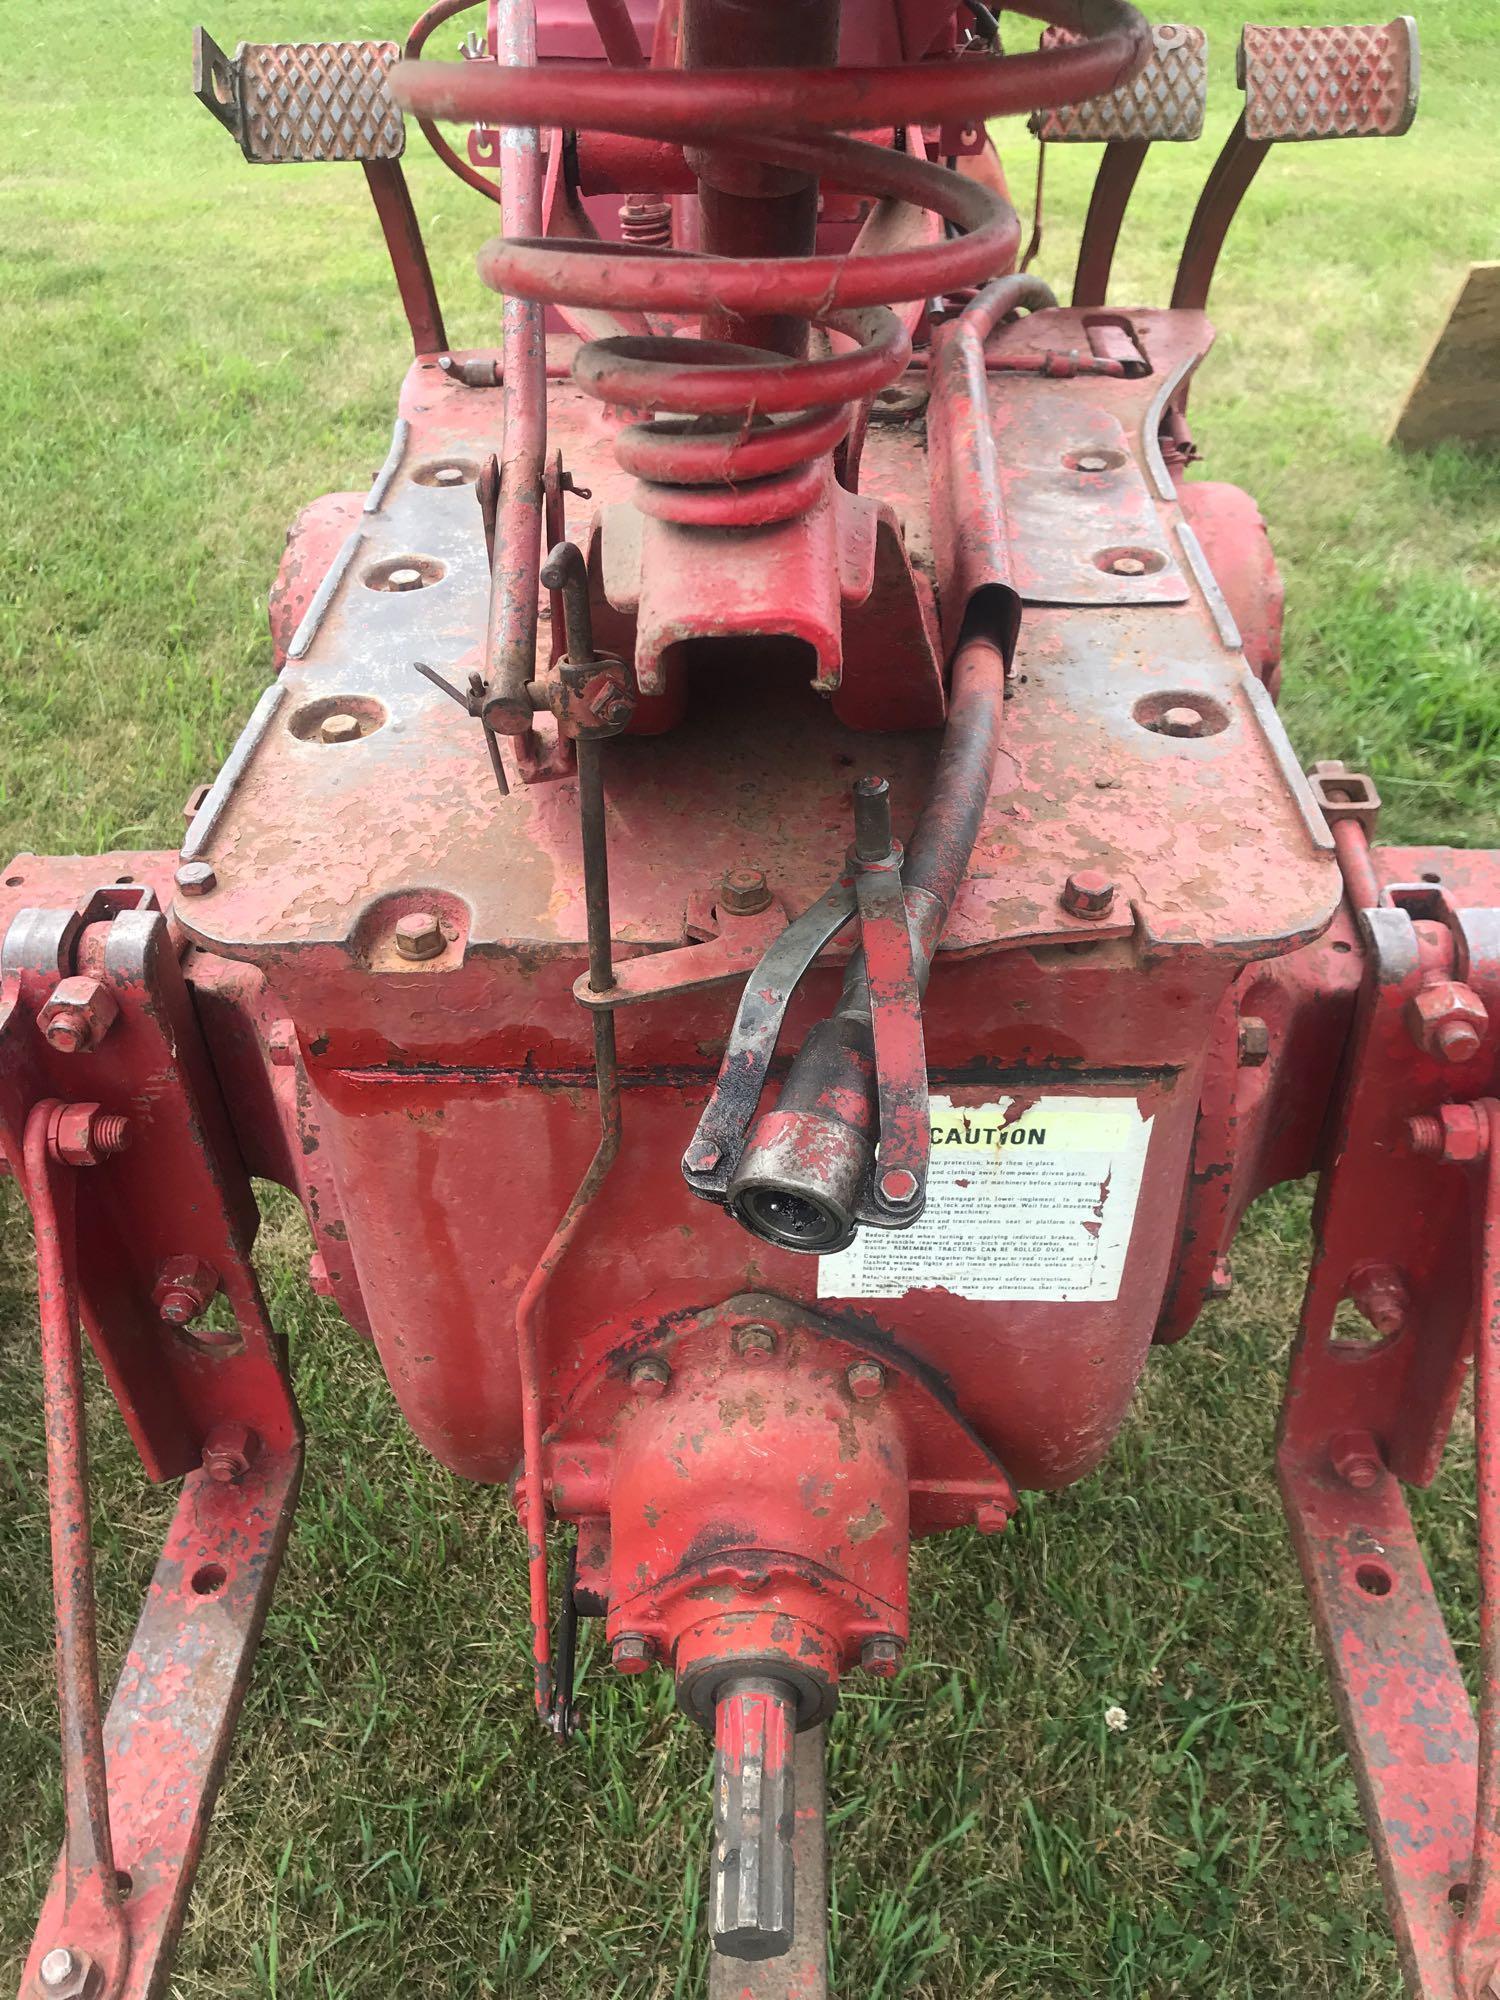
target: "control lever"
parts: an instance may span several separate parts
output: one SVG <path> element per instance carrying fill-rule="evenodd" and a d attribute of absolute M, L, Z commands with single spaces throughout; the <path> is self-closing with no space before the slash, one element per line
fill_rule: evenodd
<path fill-rule="evenodd" d="M 823 1256 L 847 1247 L 860 1224 L 901 1229 L 918 1219 L 924 1207 L 930 1143 L 926 1062 L 920 988 L 902 879 L 902 848 L 892 835 L 888 782 L 864 776 L 854 786 L 854 840 L 845 874 L 771 945 L 747 981 L 714 1088 L 683 1160 L 684 1179 L 696 1194 L 721 1203 L 752 1232 L 786 1249 Z M 858 913 L 869 1005 L 853 1012 L 842 1007 L 812 1031 L 793 1065 L 778 1103 L 752 1125 L 791 996 L 820 951 Z M 871 1129 L 867 1095 L 839 1087 L 851 1063 L 874 1076 L 878 1131 Z"/>

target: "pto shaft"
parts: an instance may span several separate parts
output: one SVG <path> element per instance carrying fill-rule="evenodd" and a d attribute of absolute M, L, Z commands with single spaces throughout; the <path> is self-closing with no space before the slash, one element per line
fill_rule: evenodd
<path fill-rule="evenodd" d="M 787 1684 L 769 1677 L 749 1675 L 726 1682 L 716 1702 L 715 1835 L 711 1897 L 711 1936 L 717 1952 L 741 1960 L 759 1960 L 786 1954 L 793 1943 L 795 1794 L 793 1765 L 797 1699 Z"/>

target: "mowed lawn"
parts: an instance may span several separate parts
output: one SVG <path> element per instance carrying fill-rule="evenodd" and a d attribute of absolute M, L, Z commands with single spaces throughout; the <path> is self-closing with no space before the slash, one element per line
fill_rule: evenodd
<path fill-rule="evenodd" d="M 957 1536 L 917 1553 L 910 1664 L 888 1690 L 851 1683 L 830 1747 L 839 1996 L 1377 1996 L 1398 1990 L 1394 1951 L 1271 1480 L 1271 1438 L 1308 1242 L 1304 1189 L 1262 1203 L 1235 1255 L 1236 1289 L 1181 1347 L 1154 1357 L 1126 1431 L 1103 1471 L 1068 1494 L 1030 1501 L 1005 1539 Z M 307 496 L 365 483 L 384 454 L 405 339 L 357 169 L 252 170 L 188 90 L 188 0 L 59 0 L 8 20 L 0 96 L 0 849 L 175 844 L 182 796 L 223 758 L 269 669 L 262 605 L 288 518 Z M 702 1990 L 707 1756 L 659 1681 L 618 1683 L 585 1645 L 586 1735 L 561 1753 L 530 1722 L 520 1541 L 506 1495 L 463 1487 L 427 1462 L 400 1425 L 372 1352 L 304 1289 L 301 1220 L 273 1195 L 262 1245 L 269 1297 L 291 1340 L 310 1437 L 306 1490 L 172 1989 L 183 1996 L 682 1996 Z M 1382 438 L 1467 262 L 1500 254 L 1500 26 L 1491 0 L 1434 0 L 1423 10 L 1423 110 L 1405 142 L 1288 148 L 1272 156 L 1234 234 L 1213 302 L 1222 333 L 1192 406 L 1209 473 L 1255 490 L 1278 544 L 1289 591 L 1286 715 L 1303 758 L 1341 755 L 1376 773 L 1391 838 L 1478 843 L 1500 839 L 1500 541 L 1496 462 L 1454 451 L 1407 461 Z M 39 1386 L 28 1230 L 13 1189 L 0 1188 L 0 1976 L 18 1967 L 60 1830 Z M 1209 137 L 1149 159 L 1117 267 L 1115 302 L 1162 303 L 1191 201 L 1234 111 L 1235 14 L 1212 0 Z M 113 1409 L 98 1394 L 94 1453 L 105 1651 L 116 1660 L 150 1571 L 171 1498 L 145 1490 Z M 493 212 L 420 157 L 411 163 L 456 341 L 492 338 L 498 310 L 472 273 Z M 1460 1444 L 1420 1512 L 1463 1659 L 1474 1657 L 1473 1489 Z M 206 22 L 218 39 L 402 33 L 389 0 L 240 0 Z M 1053 151 L 1041 271 L 1066 288 L 1094 154 Z M 1032 150 L 1018 123 L 1001 134 L 1018 199 L 1029 200 Z M 1306 19 L 1305 0 L 1270 0 L 1257 19 Z"/>

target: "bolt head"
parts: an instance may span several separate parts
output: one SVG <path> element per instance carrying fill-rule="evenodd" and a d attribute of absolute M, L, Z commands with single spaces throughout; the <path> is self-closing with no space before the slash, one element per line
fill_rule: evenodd
<path fill-rule="evenodd" d="M 1076 461 L 1076 469 L 1082 472 L 1091 473 L 1103 472 L 1108 469 L 1109 461 L 1104 457 L 1094 454 L 1087 454 L 1079 457 Z"/>
<path fill-rule="evenodd" d="M 1210 1299 L 1223 1299 L 1231 1294 L 1233 1287 L 1233 1272 L 1229 1258 L 1221 1256 L 1214 1260 L 1207 1294 Z"/>
<path fill-rule="evenodd" d="M 1146 573 L 1147 566 L 1144 560 L 1139 557 L 1130 555 L 1119 555 L 1112 559 L 1110 565 L 1111 572 L 1119 576 L 1137 577 Z"/>
<path fill-rule="evenodd" d="M 396 950 L 401 957 L 414 961 L 423 961 L 440 955 L 445 948 L 447 942 L 437 913 L 429 911 L 414 911 L 402 916 L 395 926 L 394 935 Z"/>
<path fill-rule="evenodd" d="M 975 1510 L 975 1526 L 980 1533 L 987 1536 L 1004 1532 L 1008 1526 L 1010 1517 L 1008 1510 L 999 1501 L 981 1501 Z"/>
<path fill-rule="evenodd" d="M 671 1372 L 669 1364 L 659 1356 L 645 1356 L 635 1362 L 629 1372 L 629 1384 L 637 1396 L 652 1400 L 659 1399 L 665 1392 L 670 1382 Z"/>
<path fill-rule="evenodd" d="M 747 867 L 729 871 L 722 879 L 718 899 L 720 909 L 736 915 L 757 914 L 770 906 L 771 898 L 766 876 L 762 870 Z"/>
<path fill-rule="evenodd" d="M 439 466 L 433 474 L 434 484 L 441 486 L 455 486 L 467 483 L 468 475 L 461 466 L 453 464 Z"/>
<path fill-rule="evenodd" d="M 179 893 L 186 897 L 195 897 L 209 894 L 217 887 L 217 876 L 212 866 L 205 862 L 193 861 L 181 865 L 176 871 L 174 879 Z"/>
<path fill-rule="evenodd" d="M 343 711 L 337 711 L 324 717 L 319 726 L 320 740 L 326 744 L 340 744 L 358 740 L 362 734 L 362 726 L 357 715 Z"/>
<path fill-rule="evenodd" d="M 919 1191 L 920 1184 L 916 1175 L 910 1170 L 903 1168 L 892 1168 L 880 1175 L 878 1185 L 879 1193 L 883 1201 L 891 1207 L 900 1208 L 908 1206 L 914 1201 Z"/>
<path fill-rule="evenodd" d="M 49 2000 L 84 2000 L 96 1985 L 94 1963 L 89 1954 L 81 1949 L 64 1946 L 51 1948 L 43 1957 L 38 1968 L 37 1990 Z"/>
<path fill-rule="evenodd" d="M 655 1648 L 652 1641 L 644 1635 L 625 1633 L 614 1639 L 611 1650 L 611 1663 L 618 1672 L 626 1674 L 636 1674 L 646 1671 L 652 1663 Z"/>
<path fill-rule="evenodd" d="M 1161 715 L 1156 725 L 1158 732 L 1172 737 L 1185 738 L 1196 736 L 1201 733 L 1203 718 L 1199 710 L 1184 704 L 1168 708 Z"/>
<path fill-rule="evenodd" d="M 397 592 L 404 592 L 420 589 L 424 581 L 423 573 L 419 568 L 412 566 L 400 566 L 388 572 L 386 579 L 387 589 Z"/>
<path fill-rule="evenodd" d="M 1269 1054 L 1270 1038 L 1267 1023 L 1259 1017 L 1247 1015 L 1241 1017 L 1237 1026 L 1237 1049 L 1239 1065 L 1247 1067 L 1258 1067 L 1266 1062 Z"/>
<path fill-rule="evenodd" d="M 861 1646 L 860 1665 L 862 1670 L 878 1677 L 891 1678 L 898 1672 L 903 1650 L 902 1642 L 893 1634 L 881 1634 L 868 1637 Z"/>
<path fill-rule="evenodd" d="M 743 1357 L 755 1359 L 767 1358 L 775 1354 L 778 1348 L 778 1337 L 776 1331 L 768 1325 L 757 1323 L 744 1326 L 737 1330 L 734 1337 L 734 1347 L 736 1352 Z"/>
<path fill-rule="evenodd" d="M 1351 1274 L 1348 1285 L 1348 1296 L 1365 1319 L 1381 1335 L 1392 1336 L 1401 1330 L 1410 1307 L 1410 1297 L 1406 1284 L 1399 1271 L 1388 1265 L 1365 1264 Z"/>
<path fill-rule="evenodd" d="M 1407 1025 L 1418 1046 L 1434 1059 L 1449 1064 L 1469 1062 L 1478 1053 L 1489 1025 L 1488 1011 L 1479 996 L 1462 981 L 1437 980 L 1421 988 L 1408 1003 Z"/>
<path fill-rule="evenodd" d="M 851 1395 L 857 1400 L 866 1401 L 878 1398 L 883 1392 L 886 1380 L 885 1368 L 878 1362 L 873 1360 L 861 1360 L 852 1364 L 847 1371 L 846 1382 Z"/>
<path fill-rule="evenodd" d="M 161 1318 L 172 1325 L 184 1325 L 201 1315 L 219 1289 L 219 1274 L 211 1265 L 193 1255 L 168 1259 L 161 1267 L 153 1291 L 153 1301 Z"/>
<path fill-rule="evenodd" d="M 721 1157 L 720 1150 L 709 1143 L 698 1143 L 690 1147 L 687 1156 L 687 1165 L 693 1172 L 711 1172 L 718 1164 Z"/>
<path fill-rule="evenodd" d="M 1060 896 L 1062 907 L 1071 916 L 1097 921 L 1109 915 L 1116 893 L 1115 884 L 1102 870 L 1079 870 L 1068 874 Z"/>

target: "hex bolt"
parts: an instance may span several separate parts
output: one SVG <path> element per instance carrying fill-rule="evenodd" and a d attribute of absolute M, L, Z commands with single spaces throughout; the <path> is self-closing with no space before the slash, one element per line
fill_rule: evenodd
<path fill-rule="evenodd" d="M 38 1969 L 36 1990 L 48 2000 L 84 2000 L 97 1986 L 94 1962 L 86 1951 L 64 1945 L 53 1947 L 43 1956 Z"/>
<path fill-rule="evenodd" d="M 975 1526 L 980 1534 L 988 1536 L 1003 1532 L 1008 1526 L 1010 1517 L 1009 1512 L 998 1500 L 980 1501 L 975 1512 Z"/>
<path fill-rule="evenodd" d="M 1401 1274 L 1391 1266 L 1370 1264 L 1360 1267 L 1350 1275 L 1347 1296 L 1376 1332 L 1388 1337 L 1399 1333 L 1410 1309 L 1410 1295 Z"/>
<path fill-rule="evenodd" d="M 106 1158 L 125 1150 L 131 1142 L 132 1132 L 129 1118 L 123 1114 L 103 1112 L 98 1104 L 58 1104 L 49 1123 L 47 1141 L 49 1153 L 54 1159 L 78 1167 L 98 1165 Z"/>
<path fill-rule="evenodd" d="M 326 744 L 340 744 L 359 740 L 362 734 L 362 726 L 357 715 L 346 711 L 336 711 L 325 716 L 319 726 L 320 740 Z"/>
<path fill-rule="evenodd" d="M 699 1142 L 689 1148 L 686 1159 L 686 1163 L 690 1170 L 702 1173 L 710 1172 L 718 1165 L 721 1155 L 719 1148 L 705 1142 Z"/>
<path fill-rule="evenodd" d="M 1237 1025 L 1237 1054 L 1239 1065 L 1246 1067 L 1259 1067 L 1267 1061 L 1269 1055 L 1270 1039 L 1267 1023 L 1260 1017 L 1247 1015 L 1240 1018 Z"/>
<path fill-rule="evenodd" d="M 901 1208 L 908 1206 L 914 1201 L 919 1191 L 920 1184 L 915 1173 L 906 1168 L 891 1168 L 880 1174 L 878 1186 L 879 1193 L 883 1201 L 892 1207 Z"/>
<path fill-rule="evenodd" d="M 1113 574 L 1126 577 L 1137 577 L 1146 573 L 1147 566 L 1144 560 L 1136 555 L 1122 554 L 1111 558 L 1110 569 Z"/>
<path fill-rule="evenodd" d="M 663 1396 L 671 1378 L 671 1371 L 668 1363 L 659 1356 L 647 1356 L 635 1361 L 629 1372 L 629 1382 L 632 1389 L 638 1396 L 654 1400 Z"/>
<path fill-rule="evenodd" d="M 1207 1290 L 1208 1299 L 1219 1300 L 1229 1297 L 1233 1288 L 1233 1272 L 1229 1257 L 1222 1256 L 1215 1258 Z"/>
<path fill-rule="evenodd" d="M 1075 917 L 1096 921 L 1103 919 L 1109 914 L 1116 893 L 1113 881 L 1100 870 L 1079 870 L 1069 874 L 1060 893 L 1060 902 L 1066 912 Z"/>
<path fill-rule="evenodd" d="M 217 885 L 216 872 L 209 863 L 198 861 L 181 864 L 176 871 L 174 879 L 177 888 L 184 897 L 195 897 L 205 895 L 213 891 Z"/>
<path fill-rule="evenodd" d="M 1365 1491 L 1375 1486 L 1384 1470 L 1383 1456 L 1376 1440 L 1371 1433 L 1361 1431 L 1337 1434 L 1330 1442 L 1329 1458 L 1332 1468 L 1338 1477 L 1355 1490 Z"/>
<path fill-rule="evenodd" d="M 1422 1114 L 1407 1120 L 1407 1136 L 1413 1152 L 1421 1156 L 1438 1158 L 1451 1163 L 1469 1164 L 1487 1158 L 1491 1139 L 1491 1128 L 1488 1112 L 1482 1104 L 1445 1104 L 1434 1114 Z"/>
<path fill-rule="evenodd" d="M 118 1016 L 119 1009 L 113 995 L 95 978 L 75 974 L 61 980 L 39 1012 L 38 1022 L 49 1045 L 60 1052 L 70 1054 L 90 1051 L 98 1046 Z"/>
<path fill-rule="evenodd" d="M 1407 1024 L 1414 1040 L 1430 1057 L 1448 1064 L 1467 1063 L 1477 1055 L 1489 1026 L 1488 1012 L 1481 998 L 1463 981 L 1437 979 L 1422 987 L 1408 1003 Z"/>
<path fill-rule="evenodd" d="M 1108 459 L 1097 454 L 1086 454 L 1079 457 L 1076 461 L 1076 469 L 1082 472 L 1091 473 L 1103 472 L 1109 468 L 1109 463 Z"/>
<path fill-rule="evenodd" d="M 1156 726 L 1160 733 L 1179 738 L 1193 737 L 1200 733 L 1203 719 L 1200 711 L 1185 704 L 1167 708 L 1161 715 Z"/>
<path fill-rule="evenodd" d="M 744 1357 L 768 1357 L 777 1353 L 778 1339 L 774 1329 L 762 1323 L 754 1323 L 740 1328 L 735 1332 L 733 1344 L 736 1352 Z"/>
<path fill-rule="evenodd" d="M 205 1441 L 202 1453 L 202 1469 L 211 1480 L 220 1485 L 236 1484 L 247 1473 L 259 1450 L 259 1440 L 255 1432 L 243 1423 L 232 1421 L 214 1426 Z"/>
<path fill-rule="evenodd" d="M 770 905 L 771 895 L 765 873 L 758 868 L 740 868 L 727 872 L 722 880 L 718 900 L 721 909 L 733 915 L 751 915 L 760 913 Z"/>
<path fill-rule="evenodd" d="M 882 1395 L 886 1380 L 885 1368 L 875 1360 L 862 1360 L 851 1364 L 846 1375 L 846 1382 L 851 1395 L 857 1400 L 864 1401 L 872 1400 Z"/>
<path fill-rule="evenodd" d="M 162 1319 L 173 1326 L 185 1326 L 204 1311 L 219 1290 L 219 1274 L 211 1265 L 193 1255 L 170 1258 L 162 1265 L 153 1290 L 153 1300 Z"/>
<path fill-rule="evenodd" d="M 455 464 L 438 466 L 433 475 L 434 484 L 447 487 L 467 483 L 468 476 L 463 467 Z"/>
<path fill-rule="evenodd" d="M 396 592 L 406 592 L 422 588 L 425 579 L 421 570 L 413 566 L 400 566 L 389 571 L 386 578 L 387 589 Z"/>
<path fill-rule="evenodd" d="M 861 1669 L 873 1675 L 885 1678 L 893 1677 L 898 1671 L 903 1651 L 902 1642 L 894 1634 L 878 1634 L 867 1638 L 861 1647 L 860 1662 Z"/>
<path fill-rule="evenodd" d="M 438 915 L 431 911 L 414 911 L 402 916 L 396 924 L 394 934 L 396 949 L 399 955 L 408 960 L 423 961 L 441 954 L 445 947 L 446 941 Z"/>
<path fill-rule="evenodd" d="M 655 1648 L 651 1639 L 641 1634 L 623 1633 L 614 1640 L 611 1649 L 611 1663 L 617 1671 L 626 1674 L 642 1673 L 652 1664 Z"/>
<path fill-rule="evenodd" d="M 892 833 L 889 782 L 881 776 L 870 774 L 859 778 L 853 787 L 854 851 L 859 860 L 877 862 L 885 860 L 892 850 Z"/>

